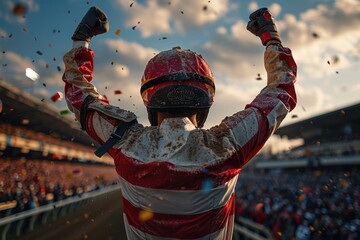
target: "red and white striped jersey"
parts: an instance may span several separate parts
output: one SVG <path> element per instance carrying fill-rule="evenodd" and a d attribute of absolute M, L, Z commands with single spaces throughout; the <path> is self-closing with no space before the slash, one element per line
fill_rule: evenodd
<path fill-rule="evenodd" d="M 123 199 L 123 213 L 128 239 L 215 239 L 224 240 L 232 238 L 234 219 L 234 191 L 238 175 L 245 164 L 257 153 L 284 118 L 296 105 L 296 96 L 294 88 L 296 77 L 296 65 L 289 49 L 272 45 L 266 49 L 264 57 L 268 78 L 267 85 L 245 109 L 225 118 L 219 125 L 206 130 L 196 128 L 188 118 L 167 118 L 157 127 L 150 127 L 139 125 L 127 131 L 121 140 L 107 152 L 113 157 L 121 187 Z M 91 137 L 101 144 L 107 140 L 117 127 L 132 118 L 132 113 L 115 106 L 109 105 L 108 101 L 100 96 L 91 82 L 93 71 L 93 51 L 85 47 L 75 47 L 64 55 L 65 71 L 63 76 L 66 100 L 70 110 L 74 112 L 79 120 L 82 102 L 90 93 L 98 99 L 89 105 L 86 116 L 86 130 Z"/>

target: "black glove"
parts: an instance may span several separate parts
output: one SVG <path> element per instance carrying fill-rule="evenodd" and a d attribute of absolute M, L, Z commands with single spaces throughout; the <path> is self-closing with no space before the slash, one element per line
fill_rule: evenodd
<path fill-rule="evenodd" d="M 264 46 L 267 46 L 274 43 L 281 44 L 281 42 L 280 37 L 275 24 L 274 19 L 271 14 L 267 8 L 261 8 L 254 12 L 249 16 L 250 20 L 248 23 L 247 28 L 249 31 L 260 38 Z"/>
<path fill-rule="evenodd" d="M 89 43 L 90 43 L 90 41 L 93 36 L 107 32 L 109 30 L 109 26 L 108 19 L 106 15 L 100 8 L 93 6 L 87 12 L 79 24 L 77 28 L 72 36 L 72 40 L 77 41 L 85 41 Z"/>

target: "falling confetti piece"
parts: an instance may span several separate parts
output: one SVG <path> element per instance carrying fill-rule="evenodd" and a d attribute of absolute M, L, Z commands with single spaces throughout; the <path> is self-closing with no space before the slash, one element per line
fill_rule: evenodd
<path fill-rule="evenodd" d="M 27 28 L 23 28 L 24 33 L 25 32 L 28 32 L 28 29 Z"/>
<path fill-rule="evenodd" d="M 45 83 L 41 84 L 45 87 L 46 87 L 46 84 Z"/>
<path fill-rule="evenodd" d="M 313 32 L 312 35 L 314 38 L 319 38 L 319 35 L 317 33 Z"/>
<path fill-rule="evenodd" d="M 42 52 L 38 50 L 36 53 L 39 55 L 43 55 L 43 53 Z"/>
<path fill-rule="evenodd" d="M 24 16 L 22 15 L 26 14 L 28 8 L 26 4 L 22 3 L 18 3 L 16 4 L 15 4 L 12 10 L 12 13 L 17 16 Z"/>
<path fill-rule="evenodd" d="M 294 114 L 290 117 L 293 118 L 298 118 L 298 115 Z"/>
<path fill-rule="evenodd" d="M 116 90 L 115 89 L 114 94 L 121 94 L 123 92 L 120 90 Z"/>
<path fill-rule="evenodd" d="M 341 110 L 340 113 L 340 115 L 345 115 L 347 113 L 343 110 Z"/>
<path fill-rule="evenodd" d="M 30 121 L 27 119 L 22 119 L 22 124 L 25 125 L 29 124 Z"/>
<path fill-rule="evenodd" d="M 135 30 L 136 26 L 133 26 L 132 29 Z"/>
<path fill-rule="evenodd" d="M 57 66 L 57 69 L 60 73 L 61 71 L 61 70 L 60 66 Z"/>
<path fill-rule="evenodd" d="M 211 179 L 204 179 L 203 184 L 202 182 L 201 190 L 209 191 L 213 186 L 213 183 Z"/>
<path fill-rule="evenodd" d="M 333 64 L 337 64 L 339 61 L 340 60 L 338 56 L 333 56 L 331 61 Z"/>
<path fill-rule="evenodd" d="M 10 38 L 14 35 L 12 34 L 10 34 L 9 37 Z"/>
<path fill-rule="evenodd" d="M 130 5 L 130 7 L 132 7 L 134 3 L 133 1 Z"/>
<path fill-rule="evenodd" d="M 121 32 L 120 28 L 119 30 L 118 28 L 115 32 L 116 35 L 119 36 Z"/>
<path fill-rule="evenodd" d="M 41 99 L 42 103 L 45 99 L 43 98 Z"/>
<path fill-rule="evenodd" d="M 35 81 L 39 78 L 39 74 L 35 72 L 35 71 L 30 68 L 26 68 L 25 73 L 26 76 L 30 79 L 34 81 Z"/>
<path fill-rule="evenodd" d="M 326 63 L 330 65 L 330 61 L 326 61 L 328 62 Z"/>
<path fill-rule="evenodd" d="M 207 11 L 208 7 L 206 6 L 204 6 L 203 9 L 205 11 Z"/>
<path fill-rule="evenodd" d="M 259 75 L 261 74 L 258 74 L 256 80 L 262 80 L 261 76 Z"/>
<path fill-rule="evenodd" d="M 153 218 L 154 215 L 153 212 L 147 210 L 143 210 L 139 212 L 139 220 L 143 222 L 147 221 Z"/>
<path fill-rule="evenodd" d="M 60 111 L 60 115 L 65 115 L 70 114 L 70 111 L 66 109 L 67 110 L 62 110 Z"/>
<path fill-rule="evenodd" d="M 55 102 L 61 100 L 63 98 L 63 94 L 60 92 L 58 92 L 54 94 L 51 98 L 52 101 Z"/>
<path fill-rule="evenodd" d="M 182 12 L 181 10 L 181 14 L 184 14 L 183 10 Z"/>

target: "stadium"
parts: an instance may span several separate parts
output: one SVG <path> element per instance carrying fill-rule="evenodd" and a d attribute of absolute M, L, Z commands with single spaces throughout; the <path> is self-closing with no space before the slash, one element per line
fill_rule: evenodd
<path fill-rule="evenodd" d="M 0 121 L 0 228 L 2 239 L 126 239 L 121 212 L 121 193 L 117 183 L 117 176 L 111 159 L 108 155 L 98 159 L 93 153 L 97 147 L 80 128 L 79 124 L 68 115 L 63 115 L 51 105 L 27 94 L 3 81 L 0 81 L 0 94 L 3 106 Z M 297 146 L 275 154 L 270 151 L 261 151 L 243 170 L 237 183 L 234 239 L 301 239 L 299 236 L 309 236 L 303 239 L 358 239 L 360 235 L 360 177 L 359 173 L 360 159 L 360 103 L 300 121 L 280 128 L 274 133 L 280 138 L 291 140 L 300 140 Z"/>

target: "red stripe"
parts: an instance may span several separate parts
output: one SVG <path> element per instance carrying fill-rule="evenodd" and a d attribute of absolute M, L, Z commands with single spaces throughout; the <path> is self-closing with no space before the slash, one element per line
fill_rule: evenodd
<path fill-rule="evenodd" d="M 193 215 L 183 215 L 167 214 L 153 213 L 152 218 L 146 221 L 140 221 L 139 217 L 143 209 L 134 207 L 130 202 L 123 198 L 123 208 L 128 220 L 129 224 L 137 229 L 141 230 L 143 232 L 156 236 L 167 238 L 190 239 L 199 238 L 201 237 L 217 231 L 225 227 L 229 219 L 234 214 L 235 196 L 233 193 L 227 204 L 223 207 L 199 214 Z"/>
<path fill-rule="evenodd" d="M 233 154 L 231 157 L 216 164 L 205 166 L 196 171 L 183 170 L 179 170 L 179 167 L 168 162 L 155 161 L 147 163 L 143 163 L 137 160 L 125 156 L 119 151 L 114 158 L 117 172 L 121 176 L 127 181 L 134 185 L 149 188 L 178 190 L 176 189 L 187 190 L 201 190 L 205 183 L 211 183 L 213 188 L 214 187 L 225 184 L 227 182 L 237 175 L 240 171 L 242 166 L 242 158 L 237 154 Z"/>

